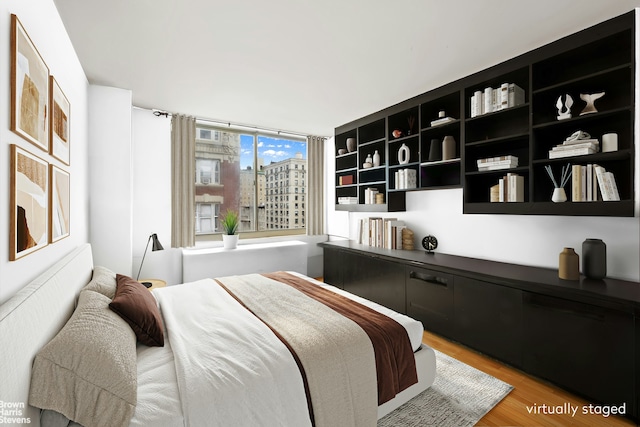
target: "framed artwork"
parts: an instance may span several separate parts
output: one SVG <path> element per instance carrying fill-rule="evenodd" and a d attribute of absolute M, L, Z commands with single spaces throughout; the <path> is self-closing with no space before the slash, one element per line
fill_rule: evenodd
<path fill-rule="evenodd" d="M 50 237 L 49 241 L 52 243 L 69 236 L 70 224 L 70 174 L 54 165 L 49 164 L 50 172 L 50 214 L 49 229 Z"/>
<path fill-rule="evenodd" d="M 51 99 L 50 100 L 51 112 L 50 116 L 51 120 L 50 127 L 50 151 L 51 155 L 66 164 L 70 165 L 70 147 L 69 143 L 70 127 L 70 103 L 60 88 L 54 77 L 50 76 Z"/>
<path fill-rule="evenodd" d="M 15 14 L 11 14 L 11 130 L 27 140 L 48 152 L 49 148 L 49 125 L 50 121 L 49 94 L 49 70 Z"/>
<path fill-rule="evenodd" d="M 12 143 L 11 148 L 11 175 L 10 194 L 11 216 L 10 239 L 10 260 L 16 260 L 41 248 L 48 244 L 49 170 L 47 162 Z"/>

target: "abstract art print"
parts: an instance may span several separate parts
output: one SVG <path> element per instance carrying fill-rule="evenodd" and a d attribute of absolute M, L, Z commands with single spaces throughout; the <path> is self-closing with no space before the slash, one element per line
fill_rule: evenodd
<path fill-rule="evenodd" d="M 50 152 L 53 156 L 67 165 L 70 165 L 70 143 L 69 139 L 70 131 L 70 103 L 60 88 L 53 76 L 50 76 L 51 99 L 50 100 L 51 111 L 50 118 L 51 116 L 50 131 L 51 136 L 50 143 L 51 147 Z"/>
<path fill-rule="evenodd" d="M 49 117 L 50 113 L 49 102 L 49 69 L 19 21 L 16 15 L 11 15 L 11 130 L 44 150 L 49 152 Z"/>
<path fill-rule="evenodd" d="M 47 245 L 48 241 L 49 172 L 48 163 L 16 145 L 11 145 L 11 183 L 10 192 L 11 214 L 10 241 L 10 260 L 16 260 L 37 250 Z"/>
<path fill-rule="evenodd" d="M 50 165 L 50 222 L 49 226 L 51 243 L 55 242 L 65 237 L 69 236 L 70 224 L 70 174 L 67 172 L 53 165 Z"/>

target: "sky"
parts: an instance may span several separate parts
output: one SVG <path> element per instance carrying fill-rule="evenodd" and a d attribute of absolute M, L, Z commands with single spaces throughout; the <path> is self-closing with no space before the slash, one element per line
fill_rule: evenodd
<path fill-rule="evenodd" d="M 297 152 L 302 153 L 303 158 L 307 159 L 306 148 L 306 143 L 298 141 L 260 135 L 258 138 L 258 158 L 263 158 L 263 164 L 267 165 L 271 163 L 294 157 Z M 253 135 L 242 135 L 241 136 L 241 155 L 240 157 L 241 169 L 246 169 L 248 165 L 253 167 Z"/>

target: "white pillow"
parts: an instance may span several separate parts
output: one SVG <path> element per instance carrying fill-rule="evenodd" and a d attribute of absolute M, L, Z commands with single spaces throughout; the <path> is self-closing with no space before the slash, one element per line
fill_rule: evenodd
<path fill-rule="evenodd" d="M 29 402 L 34 407 L 53 410 L 86 427 L 97 426 L 128 426 L 135 409 L 137 399 L 136 336 L 128 324 L 108 307 L 111 300 L 106 296 L 90 290 L 83 290 L 80 294 L 77 308 L 65 326 L 35 357 L 32 372 Z"/>

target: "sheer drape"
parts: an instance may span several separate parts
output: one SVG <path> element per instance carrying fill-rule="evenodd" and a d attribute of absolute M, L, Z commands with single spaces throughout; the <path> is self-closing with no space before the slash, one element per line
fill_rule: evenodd
<path fill-rule="evenodd" d="M 173 114 L 171 126 L 172 166 L 172 233 L 171 246 L 175 248 L 195 246 L 195 199 L 194 195 L 195 189 L 195 117 Z"/>
<path fill-rule="evenodd" d="M 306 227 L 307 235 L 317 235 L 324 234 L 324 143 L 326 138 L 315 136 L 307 136 L 308 166 L 308 177 L 307 210 Z"/>

